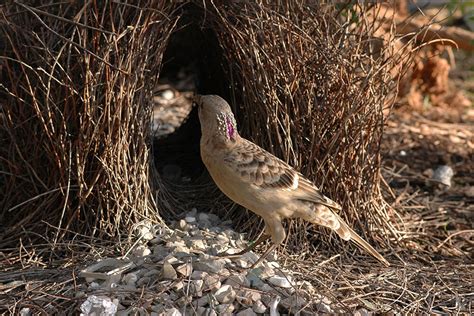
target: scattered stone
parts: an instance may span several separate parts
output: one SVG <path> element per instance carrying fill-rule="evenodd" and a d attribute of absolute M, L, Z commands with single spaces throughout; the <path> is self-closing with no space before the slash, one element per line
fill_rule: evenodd
<path fill-rule="evenodd" d="M 144 277 L 150 277 L 159 276 L 162 272 L 160 270 L 156 269 L 152 269 L 143 274 Z"/>
<path fill-rule="evenodd" d="M 205 221 L 209 221 L 209 215 L 205 213 L 199 213 L 198 216 L 198 218 L 200 222 Z"/>
<path fill-rule="evenodd" d="M 318 301 L 314 288 L 307 282 L 292 282 L 292 273 L 279 268 L 278 263 L 265 260 L 258 267 L 251 270 L 239 271 L 236 267 L 247 268 L 259 259 L 259 255 L 249 252 L 237 257 L 221 258 L 214 256 L 219 253 L 235 254 L 240 252 L 248 244 L 242 236 L 224 225 L 216 215 L 203 213 L 195 210 L 186 214 L 186 218 L 172 223 L 173 230 L 147 225 L 140 225 L 135 249 L 126 257 L 119 259 L 108 259 L 102 260 L 81 271 L 81 275 L 90 285 L 78 288 L 79 300 L 88 293 L 89 297 L 103 297 L 94 301 L 84 301 L 84 307 L 105 306 L 116 306 L 116 315 L 142 315 L 173 316 L 193 314 L 210 316 L 225 315 L 247 315 L 266 314 L 275 315 L 280 307 L 292 312 L 296 312 L 305 307 L 306 301 L 302 298 L 311 296 L 315 302 L 310 309 L 316 308 L 323 312 L 332 312 L 329 301 L 325 301 L 323 296 Z M 156 291 L 157 285 L 164 290 L 152 305 L 145 307 L 136 307 L 128 293 L 139 291 Z M 103 296 L 103 292 L 117 297 L 108 298 Z M 113 315 L 102 311 L 95 315 Z"/>
<path fill-rule="evenodd" d="M 242 268 L 246 268 L 251 266 L 251 263 L 250 263 L 242 258 L 237 258 L 233 260 L 237 266 L 238 267 Z"/>
<path fill-rule="evenodd" d="M 242 306 L 253 306 L 254 303 L 260 300 L 261 300 L 261 295 L 259 292 L 255 291 L 250 291 L 246 289 L 243 289 L 238 292 L 236 299 Z"/>
<path fill-rule="evenodd" d="M 259 300 L 254 303 L 252 308 L 254 312 L 258 314 L 262 314 L 266 312 L 267 311 L 267 307 L 262 303 L 263 302 Z"/>
<path fill-rule="evenodd" d="M 81 310 L 81 315 L 95 315 L 112 316 L 116 314 L 117 310 L 118 300 L 114 299 L 113 301 L 111 298 L 104 296 L 98 296 L 92 295 L 87 298 L 87 300 L 82 303 L 80 308 Z"/>
<path fill-rule="evenodd" d="M 199 306 L 196 310 L 196 315 L 199 316 L 204 316 L 207 309 L 205 307 Z"/>
<path fill-rule="evenodd" d="M 224 265 L 224 261 L 220 259 L 215 259 L 213 260 L 209 259 L 205 259 L 193 263 L 193 269 L 213 273 L 217 273 L 222 269 Z"/>
<path fill-rule="evenodd" d="M 193 267 L 191 263 L 187 263 L 180 265 L 176 267 L 176 271 L 180 276 L 187 277 L 191 275 L 193 271 Z"/>
<path fill-rule="evenodd" d="M 20 311 L 20 316 L 27 316 L 31 315 L 31 311 L 30 308 L 25 308 L 27 307 L 23 308 Z"/>
<path fill-rule="evenodd" d="M 286 277 L 278 276 L 273 276 L 268 279 L 268 282 L 276 286 L 283 288 L 291 288 L 292 286 L 292 285 Z"/>
<path fill-rule="evenodd" d="M 220 277 L 217 275 L 211 275 L 205 278 L 204 279 L 204 286 L 203 290 L 205 291 L 210 290 L 208 291 L 213 291 L 219 289 L 221 286 Z"/>
<path fill-rule="evenodd" d="M 178 228 L 182 230 L 187 230 L 188 226 L 185 220 L 183 219 L 181 219 L 178 223 Z"/>
<path fill-rule="evenodd" d="M 200 297 L 202 296 L 202 292 L 204 281 L 202 280 L 192 280 L 190 283 L 190 293 L 196 296 Z"/>
<path fill-rule="evenodd" d="M 188 241 L 187 246 L 192 249 L 195 250 L 206 250 L 207 247 L 202 239 L 195 239 Z"/>
<path fill-rule="evenodd" d="M 166 262 L 165 262 L 162 267 L 161 274 L 161 278 L 165 280 L 173 280 L 177 279 L 177 273 L 176 271 L 170 263 Z"/>
<path fill-rule="evenodd" d="M 277 296 L 269 303 L 270 315 L 278 315 L 278 306 L 281 299 L 280 296 Z"/>
<path fill-rule="evenodd" d="M 194 223 L 196 222 L 196 218 L 192 216 L 187 216 L 185 219 L 186 222 L 189 223 Z"/>
<path fill-rule="evenodd" d="M 122 281 L 123 282 L 127 285 L 133 287 L 135 287 L 136 283 L 138 279 L 137 273 L 135 272 L 134 272 L 126 274 L 123 278 Z"/>
<path fill-rule="evenodd" d="M 217 316 L 217 312 L 212 308 L 204 308 L 204 310 L 201 315 L 200 313 L 197 315 L 204 316 Z"/>
<path fill-rule="evenodd" d="M 307 305 L 307 301 L 302 297 L 298 295 L 292 295 L 292 296 L 282 299 L 280 303 L 282 306 L 291 312 L 295 313 L 294 312 L 299 310 L 303 307 Z"/>
<path fill-rule="evenodd" d="M 193 280 L 203 280 L 209 276 L 210 275 L 206 272 L 202 271 L 193 271 L 190 277 Z"/>
<path fill-rule="evenodd" d="M 138 257 L 142 257 L 147 256 L 151 254 L 151 250 L 147 247 L 142 245 L 138 245 L 133 251 L 133 254 Z"/>
<path fill-rule="evenodd" d="M 181 281 L 174 283 L 173 287 L 172 287 L 175 291 L 179 291 L 183 289 L 184 287 L 184 283 Z"/>
<path fill-rule="evenodd" d="M 256 316 L 256 314 L 253 310 L 252 308 L 248 308 L 246 309 L 241 311 L 236 314 L 238 316 Z"/>
<path fill-rule="evenodd" d="M 232 315 L 232 313 L 235 309 L 234 305 L 230 304 L 221 304 L 215 307 L 216 311 L 219 315 Z"/>
<path fill-rule="evenodd" d="M 168 309 L 164 314 L 161 315 L 165 316 L 180 316 L 182 315 L 180 311 L 177 309 L 173 307 L 173 308 Z"/>
<path fill-rule="evenodd" d="M 218 302 L 224 304 L 232 303 L 235 300 L 236 294 L 231 285 L 224 285 L 214 293 L 214 295 Z"/>
<path fill-rule="evenodd" d="M 236 288 L 245 287 L 249 288 L 251 284 L 251 283 L 247 278 L 246 276 L 242 275 L 238 274 L 240 275 L 232 275 L 226 280 L 225 284 L 231 285 L 232 287 Z"/>
<path fill-rule="evenodd" d="M 451 178 L 453 177 L 454 173 L 453 169 L 449 166 L 445 165 L 442 165 L 435 170 L 433 174 L 432 179 L 438 181 L 448 187 L 452 186 L 451 185 Z"/>
<path fill-rule="evenodd" d="M 140 287 L 150 284 L 151 280 L 151 277 L 142 277 L 142 278 L 138 280 L 136 284 Z"/>

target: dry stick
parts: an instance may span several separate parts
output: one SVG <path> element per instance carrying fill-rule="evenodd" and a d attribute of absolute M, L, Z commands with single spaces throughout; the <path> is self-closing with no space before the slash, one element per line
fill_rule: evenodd
<path fill-rule="evenodd" d="M 129 75 L 130 73 L 111 64 L 102 58 L 86 48 L 65 37 L 49 27 L 32 9 L 32 8 L 24 4 L 18 2 L 14 2 L 17 4 L 23 7 L 32 13 L 48 30 L 57 36 L 76 47 L 93 56 L 107 65 L 113 69 L 119 71 L 124 74 Z"/>
<path fill-rule="evenodd" d="M 461 234 L 468 233 L 474 234 L 474 230 L 461 230 L 463 231 L 459 231 L 450 235 L 442 242 L 437 246 L 436 245 L 436 250 L 438 250 L 447 242 L 453 237 Z"/>

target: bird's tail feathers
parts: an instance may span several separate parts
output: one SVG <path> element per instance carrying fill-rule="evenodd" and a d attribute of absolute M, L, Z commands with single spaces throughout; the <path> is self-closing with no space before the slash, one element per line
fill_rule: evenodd
<path fill-rule="evenodd" d="M 390 266 L 389 262 L 372 247 L 371 245 L 355 232 L 335 213 L 335 214 L 339 220 L 340 226 L 336 231 L 341 238 L 345 240 L 351 240 L 360 247 L 382 263 L 386 266 Z"/>

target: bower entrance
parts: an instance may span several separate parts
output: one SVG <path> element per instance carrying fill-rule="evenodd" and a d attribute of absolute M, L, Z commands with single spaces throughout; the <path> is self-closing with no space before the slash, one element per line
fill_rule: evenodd
<path fill-rule="evenodd" d="M 229 83 L 224 72 L 222 51 L 216 35 L 212 29 L 203 26 L 200 22 L 204 14 L 203 9 L 191 4 L 183 8 L 184 14 L 176 30 L 171 36 L 163 58 L 163 66 L 160 74 L 159 83 L 154 92 L 153 124 L 152 131 L 153 135 L 152 150 L 154 163 L 159 175 L 158 191 L 161 196 L 158 200 L 160 210 L 173 217 L 184 211 L 188 211 L 199 205 L 210 207 L 198 210 L 208 210 L 216 199 L 226 200 L 218 190 L 209 175 L 200 157 L 199 144 L 201 133 L 197 109 L 192 106 L 192 98 L 195 93 L 204 94 L 217 94 L 227 99 L 229 95 Z"/>

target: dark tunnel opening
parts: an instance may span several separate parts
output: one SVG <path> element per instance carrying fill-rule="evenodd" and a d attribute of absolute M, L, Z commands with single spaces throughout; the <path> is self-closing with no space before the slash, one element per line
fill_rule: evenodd
<path fill-rule="evenodd" d="M 190 4 L 183 7 L 182 17 L 176 31 L 171 36 L 163 58 L 163 64 L 160 74 L 159 84 L 155 91 L 154 97 L 153 130 L 153 143 L 152 150 L 154 162 L 161 179 L 165 185 L 191 185 L 204 179 L 211 181 L 200 156 L 199 145 L 201 134 L 197 108 L 192 107 L 192 97 L 195 93 L 204 94 L 217 94 L 227 99 L 230 94 L 229 84 L 223 68 L 224 57 L 215 32 L 202 24 L 203 10 L 196 5 Z"/>

